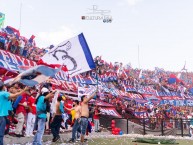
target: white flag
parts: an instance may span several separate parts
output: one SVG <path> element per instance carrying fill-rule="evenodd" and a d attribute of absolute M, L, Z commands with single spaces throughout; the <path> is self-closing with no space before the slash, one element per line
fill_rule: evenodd
<path fill-rule="evenodd" d="M 85 39 L 83 33 L 79 34 L 79 35 L 64 41 L 55 47 L 49 50 L 49 52 L 44 55 L 41 59 L 43 62 L 48 64 L 49 65 L 66 65 L 68 72 L 71 77 L 84 72 L 88 71 L 92 69 L 95 69 L 95 64 L 89 48 Z"/>

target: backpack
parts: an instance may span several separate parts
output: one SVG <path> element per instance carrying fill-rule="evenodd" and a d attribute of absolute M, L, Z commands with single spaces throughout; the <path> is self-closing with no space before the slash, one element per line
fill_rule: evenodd
<path fill-rule="evenodd" d="M 50 108 L 51 106 L 49 100 L 47 100 L 45 101 L 46 105 L 46 112 L 50 112 L 51 109 Z"/>
<path fill-rule="evenodd" d="M 18 96 L 20 97 L 17 97 L 13 104 L 13 111 L 15 112 L 17 107 L 18 107 L 19 104 L 22 99 L 22 96 Z"/>
<path fill-rule="evenodd" d="M 45 113 L 50 112 L 50 104 L 49 100 L 47 100 L 45 101 L 46 105 L 46 110 L 44 111 L 37 112 L 37 114 L 43 114 L 41 113 L 47 114 Z M 36 100 L 36 105 L 38 101 L 41 95 L 39 96 L 38 96 Z"/>

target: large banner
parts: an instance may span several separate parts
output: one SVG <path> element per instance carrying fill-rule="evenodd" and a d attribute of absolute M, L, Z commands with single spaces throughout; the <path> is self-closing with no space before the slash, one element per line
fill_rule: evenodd
<path fill-rule="evenodd" d="M 92 86 L 93 87 L 78 87 L 78 97 L 80 101 L 82 99 L 80 99 L 83 95 L 90 96 L 96 91 L 96 87 Z"/>
<path fill-rule="evenodd" d="M 4 68 L 11 71 L 18 71 L 22 70 L 20 68 L 20 66 L 27 66 L 31 67 L 36 66 L 36 62 L 29 60 L 23 57 L 12 54 L 12 53 L 1 50 L 0 51 L 0 67 Z"/>
<path fill-rule="evenodd" d="M 148 118 L 147 112 L 134 112 L 135 116 L 139 118 Z"/>
<path fill-rule="evenodd" d="M 110 116 L 115 116 L 113 117 L 121 118 L 121 115 L 117 112 L 115 108 L 110 108 L 102 107 L 101 110 L 102 114 Z"/>
<path fill-rule="evenodd" d="M 168 104 L 176 106 L 185 106 L 187 104 L 185 100 L 163 100 L 159 103 L 162 104 Z M 190 104 L 191 104 L 191 103 L 190 102 Z"/>
<path fill-rule="evenodd" d="M 94 100 L 96 101 L 91 100 L 89 103 L 91 104 L 95 104 L 96 106 L 105 107 L 114 107 L 114 106 L 110 104 L 99 100 Z"/>

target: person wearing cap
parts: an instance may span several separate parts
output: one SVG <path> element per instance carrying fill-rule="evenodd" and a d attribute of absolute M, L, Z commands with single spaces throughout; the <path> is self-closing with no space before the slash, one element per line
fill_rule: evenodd
<path fill-rule="evenodd" d="M 8 92 L 4 91 L 5 89 L 4 84 L 1 80 L 0 82 L 0 145 L 3 145 L 3 139 L 5 130 L 6 122 L 6 116 L 10 115 L 9 114 L 8 112 L 11 106 L 10 107 L 11 103 L 10 105 L 10 100 L 14 100 L 20 95 L 29 89 L 27 88 L 29 87 L 25 87 L 25 89 L 24 89 L 19 92 L 13 94 Z"/>
<path fill-rule="evenodd" d="M 47 115 L 46 115 L 47 113 L 46 108 L 47 104 L 46 104 L 49 99 L 49 98 L 53 97 L 53 96 L 55 92 L 50 92 L 47 88 L 43 87 L 41 90 L 41 92 L 39 96 L 37 97 L 36 102 L 36 108 L 37 120 L 38 128 L 36 133 L 33 139 L 33 145 L 42 145 L 42 135 L 43 137 L 46 121 Z"/>

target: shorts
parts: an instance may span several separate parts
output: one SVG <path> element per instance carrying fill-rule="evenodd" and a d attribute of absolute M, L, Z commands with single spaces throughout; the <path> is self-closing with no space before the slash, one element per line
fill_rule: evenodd
<path fill-rule="evenodd" d="M 88 118 L 81 118 L 81 134 L 84 135 L 86 134 L 88 123 Z"/>

